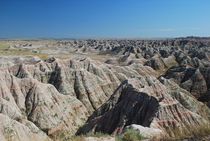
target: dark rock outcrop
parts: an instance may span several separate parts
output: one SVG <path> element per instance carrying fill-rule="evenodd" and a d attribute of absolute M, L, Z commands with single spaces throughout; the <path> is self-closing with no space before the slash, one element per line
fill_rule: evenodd
<path fill-rule="evenodd" d="M 130 79 L 123 82 L 113 94 L 109 100 L 97 110 L 93 114 L 88 120 L 86 124 L 78 131 L 78 135 L 79 134 L 90 132 L 103 132 L 111 134 L 121 133 L 124 127 L 128 126 L 132 124 L 136 124 L 141 125 L 146 127 L 157 128 L 163 130 L 167 135 L 172 136 L 177 136 L 177 128 L 179 130 L 178 132 L 182 132 L 181 130 L 186 129 L 187 130 L 190 125 L 192 129 L 201 126 L 201 127 L 208 123 L 210 110 L 203 104 L 199 102 L 194 98 L 186 91 L 180 88 L 175 83 L 169 82 L 161 77 L 163 84 L 162 84 L 156 79 L 152 77 L 142 77 L 137 79 Z M 170 88 L 172 86 L 176 86 L 176 90 Z M 190 106 L 191 102 L 194 102 L 194 107 Z M 184 104 L 182 98 L 187 98 Z M 167 86 L 162 85 L 165 83 Z"/>

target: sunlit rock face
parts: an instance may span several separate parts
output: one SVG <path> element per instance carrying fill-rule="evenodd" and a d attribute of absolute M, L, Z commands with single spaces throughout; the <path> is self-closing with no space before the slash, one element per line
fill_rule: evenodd
<path fill-rule="evenodd" d="M 204 126 L 209 124 L 210 114 L 208 106 L 210 105 L 210 49 L 209 51 L 210 41 L 208 38 L 177 38 L 179 39 L 161 40 L 94 40 L 64 41 L 40 42 L 43 46 L 38 45 L 37 52 L 46 53 L 50 56 L 57 56 L 44 59 L 33 56 L 0 56 L 0 140 L 5 140 L 11 139 L 16 141 L 29 140 L 61 140 L 62 137 L 70 137 L 76 134 L 82 134 L 90 132 L 102 132 L 115 135 L 123 133 L 127 128 L 131 127 L 140 131 L 157 131 L 158 135 L 170 137 L 176 137 L 181 133 L 192 134 L 191 130 L 200 129 Z M 29 41 L 26 46 L 25 41 L 17 46 L 11 45 L 13 49 L 21 49 L 23 46 L 30 50 L 34 43 Z M 65 59 L 61 52 L 65 52 Z"/>
<path fill-rule="evenodd" d="M 176 84 L 162 78 L 163 83 L 153 77 L 141 77 L 139 78 L 129 79 L 125 81 L 118 87 L 109 100 L 90 117 L 87 122 L 78 132 L 79 134 L 92 131 L 93 132 L 104 132 L 114 134 L 122 132 L 124 127 L 134 124 L 140 125 L 153 128 L 160 129 L 170 136 L 176 136 L 175 129 L 181 129 L 185 128 L 187 129 L 189 125 L 193 128 L 201 126 L 201 127 L 208 123 L 208 115 L 210 111 L 207 106 L 199 102 L 193 97 L 185 90 L 181 88 Z M 185 103 L 183 103 L 182 99 L 186 99 Z"/>
<path fill-rule="evenodd" d="M 88 117 L 108 99 L 122 81 L 130 77 L 136 77 L 141 74 L 146 75 L 156 75 L 155 71 L 149 67 L 145 67 L 141 65 L 134 64 L 126 68 L 119 66 L 112 66 L 96 62 L 87 58 L 80 59 L 64 60 L 54 59 L 53 61 L 39 62 L 35 64 L 24 64 L 16 65 L 6 68 L 2 68 L 1 77 L 1 82 L 2 110 L 1 112 L 10 118 L 16 120 L 20 120 L 25 119 L 35 124 L 37 128 L 44 132 L 50 137 L 63 132 L 67 132 L 71 135 L 75 134 L 78 128 L 84 124 Z"/>

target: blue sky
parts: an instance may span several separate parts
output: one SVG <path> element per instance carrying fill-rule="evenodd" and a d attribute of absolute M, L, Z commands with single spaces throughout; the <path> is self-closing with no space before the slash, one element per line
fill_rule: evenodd
<path fill-rule="evenodd" d="M 195 36 L 210 36 L 210 0 L 0 0 L 0 38 L 34 38 L 43 37 L 50 38 L 48 37 L 61 38 L 145 38 L 162 37 Z"/>

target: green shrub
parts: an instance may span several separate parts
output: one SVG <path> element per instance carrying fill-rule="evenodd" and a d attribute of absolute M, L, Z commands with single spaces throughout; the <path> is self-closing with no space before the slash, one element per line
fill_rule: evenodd
<path fill-rule="evenodd" d="M 88 133 L 84 135 L 77 136 L 73 136 L 69 141 L 84 141 L 86 137 L 96 137 L 97 138 L 111 136 L 109 135 L 101 132 L 97 132 L 95 133 Z"/>
<path fill-rule="evenodd" d="M 117 136 L 117 139 L 115 140 L 120 141 L 139 141 L 145 139 L 138 131 L 132 129 L 128 129 L 127 131 L 126 129 L 126 132 L 120 136 Z"/>

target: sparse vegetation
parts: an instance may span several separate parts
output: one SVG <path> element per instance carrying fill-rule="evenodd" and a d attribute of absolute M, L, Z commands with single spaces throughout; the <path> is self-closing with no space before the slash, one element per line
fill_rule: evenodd
<path fill-rule="evenodd" d="M 14 138 L 16 133 L 15 132 L 12 128 L 11 126 L 8 126 L 4 128 L 4 132 L 5 136 L 8 141 L 12 141 Z"/>
<path fill-rule="evenodd" d="M 85 141 L 85 137 L 83 136 L 76 136 L 72 137 L 69 141 Z"/>
<path fill-rule="evenodd" d="M 10 48 L 9 45 L 3 42 L 0 42 L 0 55 L 9 56 L 37 56 L 42 59 L 47 59 L 49 57 L 48 54 L 38 53 L 40 52 L 36 53 L 38 52 L 33 52 L 33 51 L 29 49 L 19 48 Z"/>
<path fill-rule="evenodd" d="M 86 139 L 84 138 L 91 137 L 99 138 L 102 137 L 106 137 L 110 136 L 110 135 L 103 133 L 99 132 L 93 133 L 88 133 L 84 135 L 74 136 L 73 136 L 68 132 L 61 132 L 63 133 L 59 133 L 55 136 L 51 137 L 53 140 L 66 141 L 83 141 Z"/>
<path fill-rule="evenodd" d="M 65 141 L 71 141 L 71 136 L 72 136 L 70 132 L 64 131 L 66 132 L 60 132 L 54 133 L 54 134 L 49 137 L 54 140 Z"/>
<path fill-rule="evenodd" d="M 1 50 L 6 50 L 10 47 L 5 43 L 1 43 L 0 41 L 0 50 L 3 51 Z"/>
<path fill-rule="evenodd" d="M 0 55 L 11 56 L 37 56 L 41 58 L 42 59 L 47 59 L 48 57 L 48 55 L 47 54 L 35 53 L 34 53 L 27 49 L 3 49 L 5 50 L 1 49 L 0 50 Z"/>
<path fill-rule="evenodd" d="M 105 133 L 99 132 L 95 132 L 97 133 L 89 133 L 84 136 L 88 137 L 90 136 L 91 137 L 106 137 L 111 135 Z"/>
<path fill-rule="evenodd" d="M 145 139 L 138 131 L 132 129 L 128 129 L 127 131 L 126 129 L 126 132 L 120 136 L 117 136 L 116 139 L 118 141 L 139 141 Z"/>
<path fill-rule="evenodd" d="M 9 48 L 9 47 L 6 43 L 0 42 L 0 56 L 2 53 L 3 55 L 5 51 L 6 52 Z"/>
<path fill-rule="evenodd" d="M 203 124 L 203 125 L 192 127 L 193 126 L 186 127 L 176 128 L 172 129 L 170 133 L 169 134 L 170 137 L 164 137 L 163 141 L 164 140 L 177 140 L 184 139 L 188 138 L 186 139 L 195 138 L 200 138 L 210 135 L 210 125 L 208 124 Z"/>
<path fill-rule="evenodd" d="M 103 137 L 107 137 L 111 135 L 109 135 L 101 132 L 97 132 L 95 133 L 89 133 L 84 135 L 76 136 L 72 137 L 69 141 L 84 141 L 86 137 L 94 137 L 98 138 Z"/>

